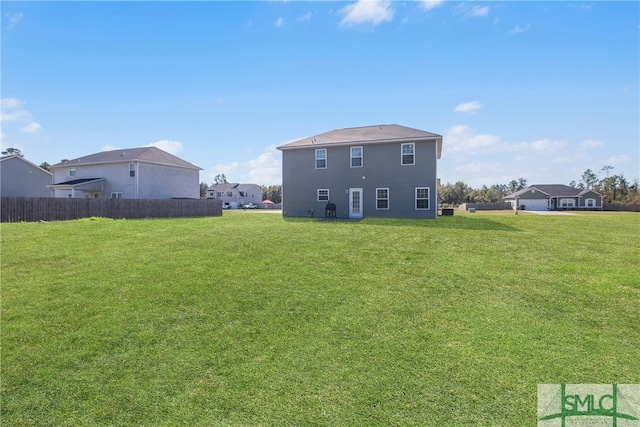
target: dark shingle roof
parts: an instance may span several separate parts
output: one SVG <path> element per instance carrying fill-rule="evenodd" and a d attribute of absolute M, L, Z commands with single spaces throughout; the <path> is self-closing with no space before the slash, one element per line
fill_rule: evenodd
<path fill-rule="evenodd" d="M 193 164 L 179 158 L 156 147 L 144 147 L 106 151 L 85 156 L 54 165 L 52 167 L 83 165 L 103 163 L 109 163 L 130 162 L 135 161 L 187 168 L 200 170 L 201 168 Z"/>
<path fill-rule="evenodd" d="M 536 189 L 550 196 L 555 197 L 574 197 L 579 196 L 590 191 L 596 192 L 593 190 L 589 190 L 572 187 L 566 185 L 560 184 L 541 184 L 539 185 L 532 185 L 526 188 L 513 193 L 505 197 L 511 199 L 519 196 L 531 190 L 532 189 Z"/>
<path fill-rule="evenodd" d="M 443 136 L 429 132 L 394 124 L 382 125 L 339 129 L 331 131 L 310 137 L 308 137 L 277 147 L 280 150 L 315 147 L 320 147 L 333 145 L 352 144 L 365 144 L 398 141 L 438 140 L 438 157 L 440 157 L 442 138 Z"/>

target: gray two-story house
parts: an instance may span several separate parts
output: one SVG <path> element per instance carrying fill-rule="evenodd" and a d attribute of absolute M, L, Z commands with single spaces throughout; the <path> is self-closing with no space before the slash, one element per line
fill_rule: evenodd
<path fill-rule="evenodd" d="M 52 181 L 52 174 L 48 171 L 40 167 L 21 156 L 15 155 L 0 158 L 0 195 L 3 197 L 51 197 L 51 192 L 47 187 Z"/>
<path fill-rule="evenodd" d="M 398 125 L 392 124 L 335 130 L 279 146 L 283 156 L 283 195 L 282 208 L 283 216 L 324 216 L 325 207 L 329 201 L 336 205 L 336 218 L 390 217 L 401 218 L 436 218 L 438 213 L 436 180 L 437 174 L 437 161 L 441 156 L 442 136 L 437 134 Z"/>
<path fill-rule="evenodd" d="M 199 175 L 201 168 L 156 147 L 150 146 L 136 148 L 112 150 L 93 154 L 59 163 L 51 166 L 53 174 L 53 184 L 48 186 L 53 192 L 53 197 L 86 198 L 167 199 L 176 198 L 185 198 L 196 199 L 200 198 Z"/>

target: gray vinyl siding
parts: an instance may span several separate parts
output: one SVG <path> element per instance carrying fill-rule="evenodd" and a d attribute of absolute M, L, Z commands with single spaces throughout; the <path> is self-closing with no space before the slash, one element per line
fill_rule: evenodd
<path fill-rule="evenodd" d="M 123 193 L 123 198 L 132 199 L 142 199 L 199 198 L 199 170 L 136 162 L 136 173 L 134 177 L 130 176 L 129 162 L 116 163 L 57 167 L 54 171 L 54 183 L 60 183 L 73 179 L 104 178 L 103 189 L 100 193 L 99 198 L 110 198 L 112 193 Z M 71 192 L 67 190 L 56 190 L 55 197 L 67 197 Z M 69 178 L 69 170 L 75 166 L 76 172 L 74 178 Z M 76 191 L 75 197 L 85 197 L 84 192 Z"/>
<path fill-rule="evenodd" d="M 549 197 L 548 195 L 538 190 L 532 191 L 534 190 L 530 190 L 518 196 L 521 199 L 548 199 Z"/>
<path fill-rule="evenodd" d="M 415 165 L 401 165 L 401 141 L 393 143 L 344 145 L 327 147 L 327 169 L 315 169 L 315 147 L 283 150 L 283 216 L 309 216 L 309 210 L 313 208 L 315 216 L 323 216 L 326 202 L 317 202 L 317 189 L 328 189 L 330 200 L 337 205 L 337 218 L 348 218 L 348 188 L 363 188 L 362 203 L 363 217 L 432 218 L 437 218 L 436 165 L 436 141 L 415 142 Z M 416 187 L 426 187 L 430 189 L 429 210 L 415 210 L 415 191 Z M 376 209 L 376 188 L 389 188 L 389 210 Z M 363 150 L 362 167 L 351 168 L 350 163 L 350 150 L 351 146 L 362 146 Z"/>
<path fill-rule="evenodd" d="M 595 205 L 592 209 L 602 209 L 602 197 L 600 194 L 593 191 L 588 191 L 580 196 L 576 205 L 582 208 L 586 208 L 586 199 L 595 199 Z"/>
<path fill-rule="evenodd" d="M 3 159 L 0 168 L 1 173 L 0 180 L 0 194 L 4 197 L 51 197 L 51 191 L 46 186 L 52 183 L 52 176 L 49 172 L 22 159 L 15 157 Z"/>

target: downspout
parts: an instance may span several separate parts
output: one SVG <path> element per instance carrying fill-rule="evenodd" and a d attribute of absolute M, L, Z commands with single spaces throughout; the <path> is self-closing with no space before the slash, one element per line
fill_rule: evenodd
<path fill-rule="evenodd" d="M 135 161 L 135 198 L 138 199 L 139 197 L 139 162 L 137 161 Z"/>

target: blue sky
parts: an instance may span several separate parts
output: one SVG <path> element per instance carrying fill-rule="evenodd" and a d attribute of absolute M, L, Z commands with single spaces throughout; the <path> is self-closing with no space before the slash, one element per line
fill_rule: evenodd
<path fill-rule="evenodd" d="M 352 2 L 329 1 L 143 2 L 1 2 L 1 46 L 2 148 L 17 147 L 33 163 L 52 163 L 110 149 L 156 145 L 203 168 L 200 180 L 211 184 L 215 175 L 223 172 L 231 182 L 281 184 L 281 156 L 275 147 L 292 140 L 340 128 L 395 123 L 444 135 L 439 175 L 443 182 L 463 181 L 474 188 L 524 177 L 531 183 L 569 183 L 589 168 L 597 172 L 606 164 L 630 180 L 639 179 L 640 3 L 634 2 L 364 1 Z"/>

